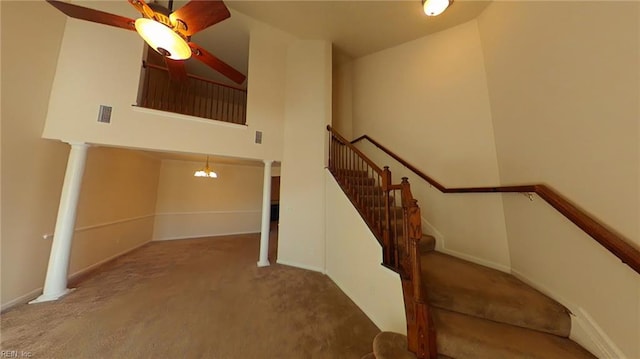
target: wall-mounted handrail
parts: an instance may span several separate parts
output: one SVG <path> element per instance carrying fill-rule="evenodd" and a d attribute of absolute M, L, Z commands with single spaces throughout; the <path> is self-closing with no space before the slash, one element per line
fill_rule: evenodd
<path fill-rule="evenodd" d="M 374 145 L 443 193 L 517 193 L 528 192 L 535 193 L 577 226 L 635 271 L 640 274 L 640 250 L 631 245 L 628 240 L 602 224 L 572 203 L 553 189 L 543 184 L 534 184 L 513 186 L 485 187 L 448 188 L 418 169 L 384 146 L 367 135 L 363 135 L 350 142 L 354 144 L 365 139 Z"/>

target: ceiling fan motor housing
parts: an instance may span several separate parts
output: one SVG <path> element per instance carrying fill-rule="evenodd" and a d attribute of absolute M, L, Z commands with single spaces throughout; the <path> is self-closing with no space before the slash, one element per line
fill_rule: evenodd
<path fill-rule="evenodd" d="M 163 24 L 169 27 L 181 35 L 185 40 L 190 41 L 189 37 L 184 34 L 184 33 L 188 28 L 187 24 L 183 20 L 179 19 L 172 20 L 170 17 L 171 12 L 172 11 L 162 6 L 154 3 L 149 3 L 148 5 L 154 12 L 154 19 Z"/>

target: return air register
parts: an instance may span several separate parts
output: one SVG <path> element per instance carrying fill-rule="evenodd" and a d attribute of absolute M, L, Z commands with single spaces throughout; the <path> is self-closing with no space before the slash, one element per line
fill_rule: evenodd
<path fill-rule="evenodd" d="M 256 131 L 255 136 L 255 143 L 257 144 L 261 144 L 262 142 L 262 131 Z"/>
<path fill-rule="evenodd" d="M 98 118 L 98 122 L 105 123 L 110 123 L 111 118 L 112 108 L 111 106 L 101 105 L 100 106 Z"/>

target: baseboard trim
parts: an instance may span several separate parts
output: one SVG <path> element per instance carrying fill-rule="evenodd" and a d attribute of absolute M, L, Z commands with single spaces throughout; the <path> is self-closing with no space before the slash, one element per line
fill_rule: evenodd
<path fill-rule="evenodd" d="M 579 307 L 576 311 L 576 315 L 572 317 L 572 325 L 576 325 L 580 327 L 585 334 L 590 338 L 593 343 L 599 350 L 598 357 L 604 359 L 629 359 L 615 344 L 600 327 L 597 323 L 584 309 Z"/>
<path fill-rule="evenodd" d="M 151 241 L 157 242 L 164 241 L 184 240 L 201 238 L 210 237 L 217 237 L 237 235 L 254 234 L 260 234 L 260 231 L 244 231 L 242 232 L 217 233 L 215 234 L 203 234 L 188 236 L 171 237 L 163 238 L 155 238 Z"/>
<path fill-rule="evenodd" d="M 97 262 L 74 273 L 69 277 L 69 281 L 76 279 L 76 278 L 85 274 L 106 263 L 119 257 L 135 250 L 151 242 L 149 239 L 132 247 L 111 256 Z"/>
<path fill-rule="evenodd" d="M 100 266 L 101 265 L 141 247 L 150 242 L 151 241 L 145 241 L 130 248 L 111 256 L 101 260 L 95 263 L 75 272 L 68 277 L 68 282 L 73 280 L 80 276 L 81 276 Z M 17 305 L 27 303 L 32 300 L 38 297 L 43 291 L 43 287 L 39 287 L 21 296 L 6 303 L 1 306 L 0 312 L 3 312 Z"/>
<path fill-rule="evenodd" d="M 569 310 L 571 315 L 572 327 L 570 338 L 590 351 L 599 358 L 606 359 L 628 359 L 617 346 L 606 334 L 586 310 L 574 304 L 562 296 L 555 293 L 547 287 L 535 282 L 531 280 L 523 273 L 513 268 L 511 274 L 523 282 L 559 302 Z M 587 343 L 573 336 L 576 332 L 576 325 L 579 331 L 586 335 L 587 339 L 591 341 Z"/>
<path fill-rule="evenodd" d="M 508 266 L 490 261 L 461 252 L 450 249 L 446 247 L 446 240 L 443 234 L 440 232 L 424 218 L 422 218 L 422 226 L 426 229 L 424 232 L 435 237 L 436 239 L 436 250 L 449 255 L 477 264 L 494 269 L 507 273 L 511 273 L 511 268 Z"/>
<path fill-rule="evenodd" d="M 297 268 L 302 269 L 318 272 L 326 275 L 326 270 L 322 268 L 317 267 L 304 264 L 302 264 L 290 261 L 282 260 L 278 259 L 277 262 L 279 264 Z"/>
<path fill-rule="evenodd" d="M 43 287 L 39 287 L 6 303 L 2 304 L 0 310 L 0 314 L 11 308 L 17 305 L 30 302 L 31 300 L 35 299 L 42 293 Z"/>

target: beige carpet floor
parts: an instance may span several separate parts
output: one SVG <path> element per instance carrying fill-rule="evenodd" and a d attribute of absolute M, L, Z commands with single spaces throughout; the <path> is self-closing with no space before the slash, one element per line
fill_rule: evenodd
<path fill-rule="evenodd" d="M 373 338 L 380 331 L 342 291 L 327 277 L 318 273 L 275 264 L 264 268 L 256 268 L 259 234 L 150 243 L 101 267 L 75 284 L 77 289 L 59 301 L 39 304 L 18 306 L 1 314 L 1 349 L 30 352 L 32 358 L 209 358 L 222 359 L 245 358 L 359 358 L 371 351 Z"/>

